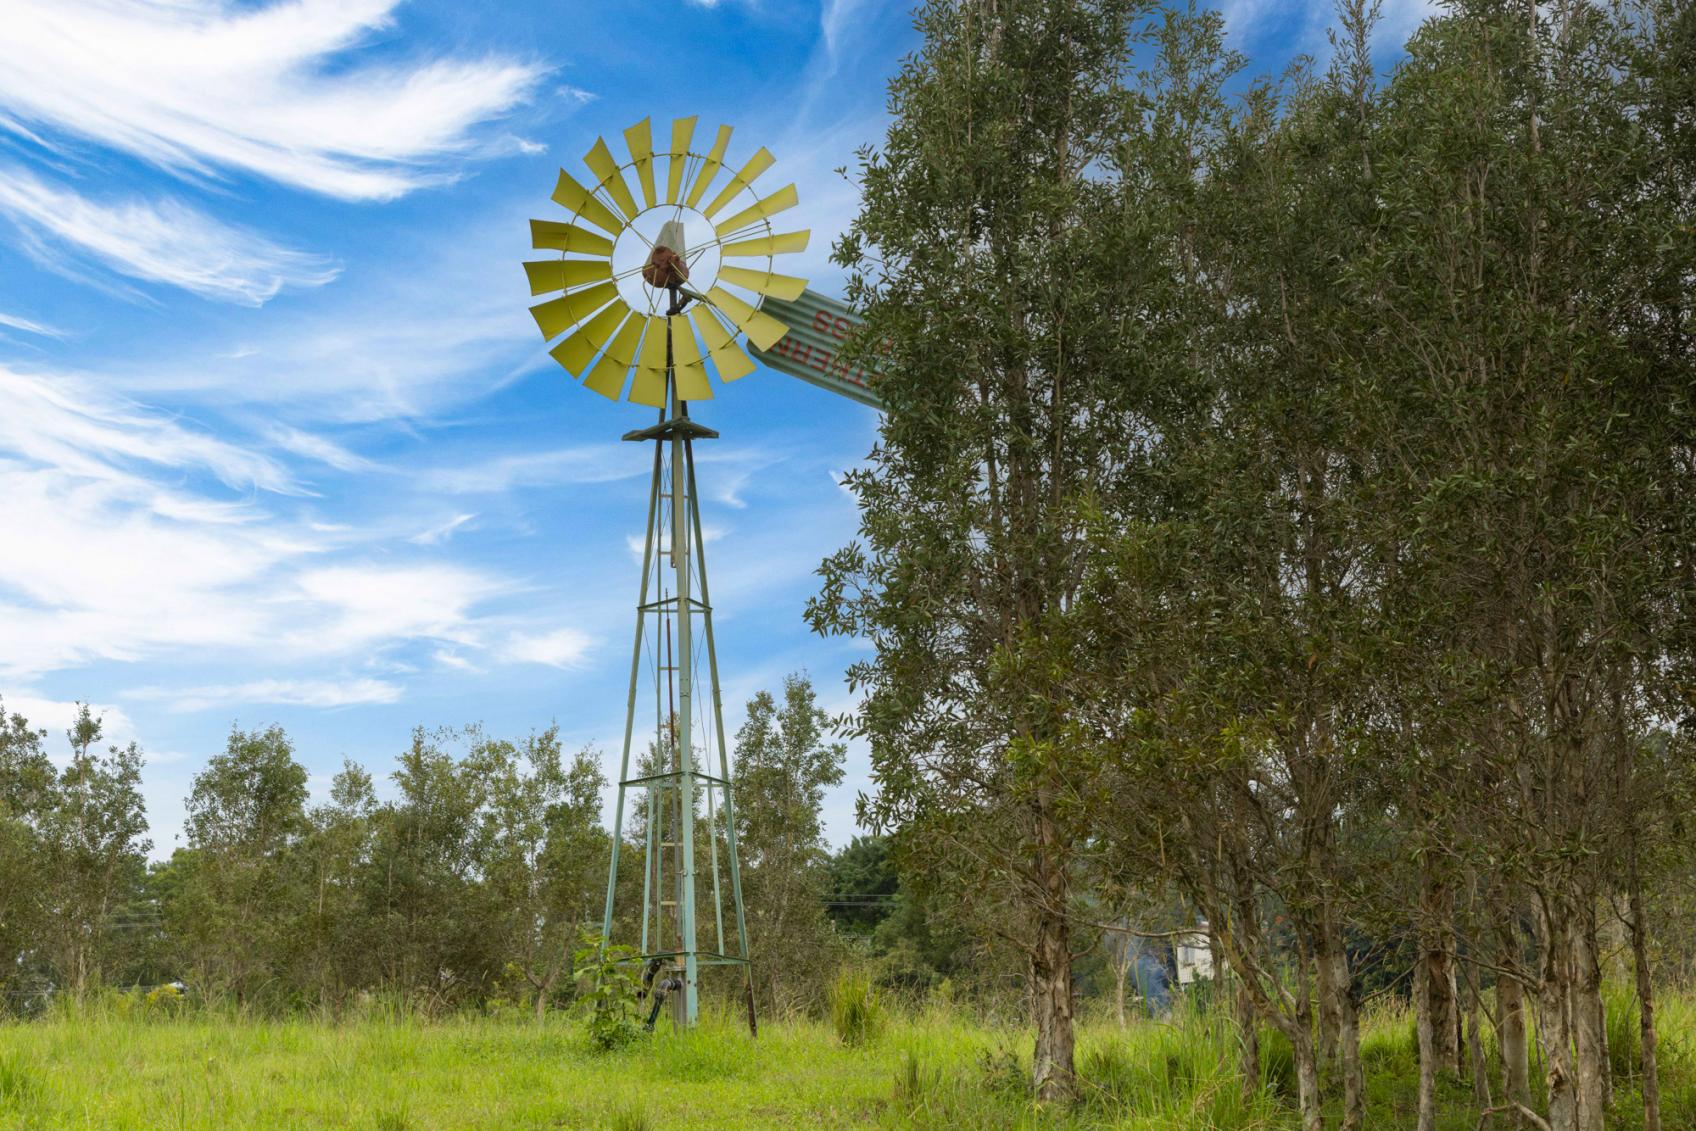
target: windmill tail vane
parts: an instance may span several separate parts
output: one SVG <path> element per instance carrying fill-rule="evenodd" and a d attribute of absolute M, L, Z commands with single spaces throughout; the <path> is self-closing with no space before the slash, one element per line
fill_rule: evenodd
<path fill-rule="evenodd" d="M 659 409 L 657 424 L 625 433 L 623 439 L 654 444 L 646 529 L 602 934 L 607 942 L 630 923 L 616 916 L 627 813 L 643 866 L 641 909 L 636 934 L 652 1022 L 667 994 L 679 1026 L 695 1024 L 703 967 L 742 967 L 750 1028 L 755 1028 L 751 967 L 736 840 L 735 798 L 726 741 L 692 444 L 718 434 L 688 417 L 688 402 L 712 399 L 714 383 L 738 380 L 756 368 L 742 342 L 769 351 L 789 329 L 762 309 L 766 300 L 793 301 L 805 291 L 806 280 L 774 271 L 777 257 L 806 249 L 808 231 L 777 231 L 772 219 L 799 203 L 793 183 L 763 196 L 754 183 L 775 161 L 763 147 L 737 167 L 727 162 L 732 130 L 722 125 L 705 151 L 695 146 L 696 117 L 674 120 L 668 150 L 656 153 L 649 118 L 623 131 L 629 159 L 620 162 L 600 137 L 583 158 L 591 176 L 583 182 L 561 169 L 552 196 L 567 218 L 531 220 L 532 245 L 557 255 L 524 263 L 533 296 L 553 295 L 530 309 L 554 360 L 596 394 Z M 631 759 L 637 740 L 638 703 L 644 685 L 651 690 L 654 728 L 647 758 Z M 710 895 L 710 917 L 696 899 L 702 886 Z"/>

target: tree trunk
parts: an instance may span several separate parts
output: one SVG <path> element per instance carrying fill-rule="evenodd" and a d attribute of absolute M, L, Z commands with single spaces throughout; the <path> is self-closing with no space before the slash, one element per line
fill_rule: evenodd
<path fill-rule="evenodd" d="M 1243 974 L 1239 972 L 1235 974 L 1235 1014 L 1239 1045 L 1239 1069 L 1242 1075 L 1242 1088 L 1245 1105 L 1251 1102 L 1260 1087 L 1261 1073 L 1260 1050 L 1258 1038 L 1258 1022 L 1253 997 L 1244 980 Z M 1215 977 L 1220 975 L 1217 967 Z"/>
<path fill-rule="evenodd" d="M 1036 948 L 1031 961 L 1031 989 L 1036 1038 L 1033 1060 L 1033 1082 L 1039 1101 L 1069 1101 L 1074 1096 L 1074 1041 L 1070 977 L 1070 959 L 1068 931 L 1063 917 L 1043 912 L 1039 917 Z"/>
<path fill-rule="evenodd" d="M 1436 1120 L 1435 1103 L 1435 1090 L 1438 1056 L 1438 1042 L 1433 1021 L 1430 965 L 1426 962 L 1423 945 L 1413 971 L 1413 990 L 1418 1057 L 1417 1104 L 1417 1131 L 1435 1131 Z"/>
<path fill-rule="evenodd" d="M 1491 1096 L 1487 1064 L 1481 1036 L 1478 972 L 1475 967 L 1468 982 L 1467 1007 L 1467 1034 L 1471 1060 L 1471 1074 L 1475 1102 L 1480 1112 L 1487 1111 L 1494 1106 Z"/>
<path fill-rule="evenodd" d="M 1303 1131 L 1323 1131 L 1324 1127 L 1316 1051 L 1309 1026 L 1301 1025 L 1297 1030 L 1292 1046 L 1297 1078 L 1298 1100 Z"/>
<path fill-rule="evenodd" d="M 1126 1028 L 1125 1001 L 1125 994 L 1129 968 L 1129 950 L 1127 945 L 1114 960 L 1112 966 L 1115 982 L 1115 1006 L 1118 1025 L 1121 1029 Z"/>
<path fill-rule="evenodd" d="M 1033 1086 L 1041 1102 L 1068 1101 L 1075 1097 L 1074 1034 L 1072 1006 L 1070 936 L 1066 914 L 1069 894 L 1067 874 L 1059 862 L 1062 857 L 1058 829 L 1046 804 L 1040 802 L 1036 818 L 1037 847 L 1036 874 L 1040 891 L 1036 911 L 1036 935 L 1031 954 L 1031 1000 L 1036 1037 L 1033 1059 Z"/>
<path fill-rule="evenodd" d="M 1524 987 L 1521 977 L 1521 950 L 1518 932 L 1513 925 L 1511 903 L 1497 909 L 1496 933 L 1497 951 L 1502 972 L 1498 974 L 1496 989 L 1500 1020 L 1498 1036 L 1502 1061 L 1502 1088 L 1505 1101 L 1530 1106 L 1530 1079 Z M 1524 1121 L 1517 1111 L 1513 1115 L 1513 1124 L 1520 1127 Z"/>
<path fill-rule="evenodd" d="M 1333 1044 L 1342 1078 L 1343 1092 L 1342 1131 L 1359 1131 L 1364 1121 L 1364 1077 L 1360 1056 L 1358 1019 L 1346 951 L 1340 931 L 1327 910 L 1321 929 L 1317 957 L 1322 1015 L 1321 1033 L 1325 1032 L 1324 1014 L 1329 1012 L 1334 1034 Z"/>
<path fill-rule="evenodd" d="M 1321 1086 L 1317 1053 L 1313 1038 L 1312 977 L 1312 958 L 1302 934 L 1298 932 L 1297 958 L 1298 964 L 1294 1017 L 1294 1024 L 1286 1030 L 1286 1036 L 1290 1037 L 1297 1076 L 1298 1098 L 1303 1131 L 1323 1131 L 1323 1094 Z"/>
<path fill-rule="evenodd" d="M 1628 873 L 1629 926 L 1634 965 L 1636 991 L 1640 1009 L 1640 1022 L 1642 1089 L 1644 1108 L 1644 1131 L 1661 1131 L 1660 1090 L 1657 1061 L 1657 1032 L 1655 1022 L 1652 976 L 1648 953 L 1648 934 L 1636 855 L 1635 836 L 1629 846 Z"/>
<path fill-rule="evenodd" d="M 1545 1073 L 1550 1131 L 1579 1131 L 1576 1068 L 1574 1061 L 1570 1008 L 1571 964 L 1570 925 L 1551 904 L 1547 897 L 1542 897 L 1538 916 L 1541 950 L 1539 1035 L 1545 1058 Z"/>
<path fill-rule="evenodd" d="M 1596 920 L 1593 901 L 1585 899 L 1582 912 L 1575 916 L 1569 935 L 1571 947 L 1571 977 L 1570 988 L 1577 1063 L 1577 1106 L 1579 1131 L 1603 1131 L 1605 1116 L 1611 1100 L 1611 1076 L 1607 1050 L 1605 1016 L 1601 992 L 1601 978 L 1596 941 Z"/>
<path fill-rule="evenodd" d="M 1455 941 L 1453 925 L 1454 901 L 1452 890 L 1427 868 L 1423 868 L 1421 878 L 1420 962 L 1426 972 L 1426 1007 L 1430 1016 L 1435 1062 L 1438 1068 L 1458 1074 L 1461 1070 L 1460 1031 L 1462 1020 L 1458 1002 L 1458 984 L 1455 966 Z"/>

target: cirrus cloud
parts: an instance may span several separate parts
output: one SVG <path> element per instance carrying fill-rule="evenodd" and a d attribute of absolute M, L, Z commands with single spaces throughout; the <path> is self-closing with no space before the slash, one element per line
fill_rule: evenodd
<path fill-rule="evenodd" d="M 304 0 L 247 8 L 214 0 L 143 0 L 122 4 L 66 0 L 11 0 L 0 45 L 0 127 L 52 149 L 51 134 L 63 132 L 121 150 L 176 173 L 202 176 L 235 170 L 344 200 L 390 199 L 453 175 L 430 163 L 470 148 L 470 128 L 505 111 L 525 97 L 543 71 L 539 66 L 496 58 L 340 65 L 337 57 L 390 23 L 398 0 Z"/>

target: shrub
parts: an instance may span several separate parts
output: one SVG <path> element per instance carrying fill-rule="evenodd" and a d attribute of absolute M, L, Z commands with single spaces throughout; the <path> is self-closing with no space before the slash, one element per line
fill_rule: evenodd
<path fill-rule="evenodd" d="M 836 1033 L 844 1045 L 857 1046 L 876 1040 L 881 1033 L 885 1022 L 885 1010 L 872 982 L 862 973 L 852 970 L 844 970 L 833 983 L 830 993 L 831 1016 Z"/>
<path fill-rule="evenodd" d="M 638 954 L 630 947 L 603 944 L 598 934 L 580 930 L 581 948 L 573 954 L 578 980 L 587 983 L 579 997 L 587 1012 L 587 1031 L 591 1046 L 601 1051 L 611 1051 L 633 1043 L 644 1034 L 639 1014 L 637 963 Z"/>

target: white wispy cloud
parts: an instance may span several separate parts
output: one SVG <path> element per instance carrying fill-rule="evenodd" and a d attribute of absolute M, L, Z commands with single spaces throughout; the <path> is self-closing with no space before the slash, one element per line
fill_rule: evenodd
<path fill-rule="evenodd" d="M 267 438 L 284 450 L 307 458 L 344 472 L 364 472 L 377 470 L 379 465 L 320 435 L 283 425 L 274 425 L 266 429 Z"/>
<path fill-rule="evenodd" d="M 574 667 L 586 657 L 593 645 L 593 639 L 580 630 L 568 627 L 538 634 L 526 634 L 516 633 L 509 637 L 500 651 L 500 658 L 512 662 L 532 663 L 562 668 Z"/>
<path fill-rule="evenodd" d="M 479 571 L 444 565 L 397 566 L 359 563 L 304 570 L 294 579 L 299 599 L 331 615 L 289 634 L 285 639 L 304 651 L 355 652 L 389 640 L 425 638 L 463 644 L 476 644 L 481 636 L 471 621 L 470 610 L 479 603 L 510 590 L 510 586 Z"/>
<path fill-rule="evenodd" d="M 464 466 L 435 468 L 425 473 L 425 482 L 430 489 L 458 495 L 501 493 L 517 488 L 582 483 L 610 482 L 633 477 L 648 471 L 648 466 L 628 459 L 619 459 L 620 451 L 608 444 L 587 445 L 499 457 Z"/>
<path fill-rule="evenodd" d="M 289 471 L 272 459 L 121 399 L 76 376 L 19 372 L 0 366 L 0 527 L 8 533 L 0 564 L 0 677 L 23 678 L 103 660 L 134 661 L 179 654 L 237 656 L 262 663 L 370 657 L 411 641 L 431 641 L 478 651 L 504 639 L 510 627 L 481 610 L 481 603 L 514 591 L 514 583 L 476 569 L 388 560 L 384 550 L 403 541 L 400 533 L 382 528 L 328 530 L 312 518 L 281 515 L 273 505 L 300 491 Z"/>
<path fill-rule="evenodd" d="M 66 336 L 64 332 L 52 326 L 30 319 L 0 311 L 0 325 L 24 332 L 46 337 L 61 338 Z"/>
<path fill-rule="evenodd" d="M 175 172 L 204 176 L 231 169 L 343 199 L 388 199 L 452 175 L 439 160 L 470 148 L 472 128 L 521 102 L 543 71 L 538 65 L 493 57 L 476 60 L 426 59 L 407 63 L 352 61 L 343 56 L 374 31 L 388 26 L 399 0 L 299 0 L 248 7 L 217 0 L 145 0 L 122 4 L 85 0 L 10 0 L 0 41 L 0 126 L 42 143 L 59 131 L 125 151 Z"/>
<path fill-rule="evenodd" d="M 69 250 L 127 276 L 178 287 L 210 299 L 252 306 L 261 306 L 285 287 L 317 287 L 336 279 L 341 269 L 322 256 L 285 248 L 256 233 L 229 225 L 172 199 L 97 201 L 44 181 L 15 166 L 0 167 L 0 212 L 12 219 L 30 238 L 26 243 L 37 256 L 51 264 Z"/>
<path fill-rule="evenodd" d="M 519 263 L 531 254 L 523 211 L 507 211 L 466 224 L 426 230 L 409 247 L 407 256 L 391 255 L 358 276 L 269 312 L 260 323 L 205 340 L 144 353 L 108 377 L 136 395 L 223 405 L 246 415 L 260 406 L 288 405 L 283 418 L 300 427 L 425 418 L 489 394 L 543 363 L 556 370 L 525 307 L 526 290 Z"/>
<path fill-rule="evenodd" d="M 128 699 L 164 702 L 172 711 L 191 712 L 233 704 L 287 705 L 326 708 L 397 703 L 403 696 L 403 687 L 385 680 L 361 678 L 345 681 L 318 679 L 265 679 L 233 684 L 223 684 L 178 688 L 150 686 L 131 689 L 122 693 Z"/>
<path fill-rule="evenodd" d="M 477 517 L 475 513 L 458 514 L 411 537 L 409 541 L 422 545 L 433 545 L 446 542 L 464 525 Z"/>
<path fill-rule="evenodd" d="M 275 460 L 184 425 L 180 422 L 109 394 L 88 378 L 72 375 L 28 372 L 0 365 L 0 452 L 9 451 L 32 462 L 80 477 L 138 490 L 148 497 L 159 498 L 164 492 L 125 469 L 139 463 L 172 468 L 209 471 L 226 485 L 289 494 L 299 490 L 291 474 Z"/>

